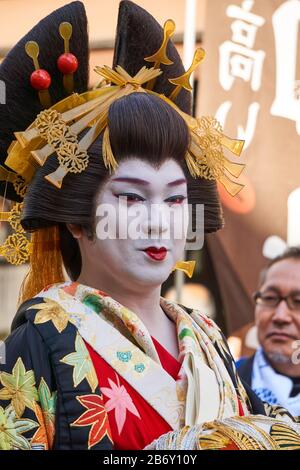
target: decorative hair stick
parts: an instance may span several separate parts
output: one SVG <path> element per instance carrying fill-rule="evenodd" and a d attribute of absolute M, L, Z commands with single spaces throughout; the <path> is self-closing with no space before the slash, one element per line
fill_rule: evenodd
<path fill-rule="evenodd" d="M 160 67 L 160 64 L 167 65 L 172 65 L 173 61 L 170 60 L 167 55 L 167 49 L 168 43 L 175 31 L 176 26 L 173 20 L 169 19 L 164 23 L 164 34 L 162 43 L 160 47 L 156 53 L 151 56 L 144 58 L 145 61 L 154 63 L 154 68 L 157 69 Z M 156 78 L 147 83 L 146 87 L 149 91 L 153 89 Z"/>
<path fill-rule="evenodd" d="M 57 65 L 59 69 L 63 75 L 63 84 L 65 89 L 68 94 L 72 93 L 74 89 L 74 83 L 73 74 L 77 71 L 78 67 L 78 60 L 74 54 L 70 53 L 69 48 L 69 42 L 72 35 L 72 25 L 68 22 L 62 22 L 59 27 L 59 31 L 61 36 L 64 40 L 64 53 L 59 57 L 57 61 Z"/>
<path fill-rule="evenodd" d="M 27 54 L 33 61 L 34 66 L 35 70 L 31 75 L 30 80 L 31 86 L 38 91 L 39 98 L 40 102 L 44 108 L 49 108 L 51 105 L 51 100 L 50 95 L 48 89 L 51 84 L 51 77 L 48 72 L 40 67 L 38 59 L 39 53 L 39 45 L 34 41 L 28 41 L 25 46 L 25 50 Z"/>
<path fill-rule="evenodd" d="M 186 89 L 188 91 L 192 91 L 192 87 L 189 80 L 191 75 L 198 66 L 205 58 L 206 53 L 203 48 L 197 48 L 194 54 L 193 60 L 191 65 L 185 73 L 179 77 L 173 79 L 169 79 L 169 82 L 176 86 L 169 97 L 173 101 L 174 101 L 182 88 Z"/>

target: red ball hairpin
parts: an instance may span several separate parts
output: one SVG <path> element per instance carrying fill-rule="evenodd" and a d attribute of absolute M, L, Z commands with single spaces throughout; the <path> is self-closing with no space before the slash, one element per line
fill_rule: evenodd
<path fill-rule="evenodd" d="M 51 100 L 50 95 L 48 90 L 51 84 L 51 77 L 49 73 L 45 70 L 40 68 L 38 59 L 39 53 L 39 45 L 34 41 L 28 41 L 25 46 L 25 50 L 27 54 L 33 61 L 35 69 L 32 73 L 30 77 L 30 81 L 31 85 L 34 89 L 38 91 L 39 97 L 41 103 L 44 108 L 49 108 L 51 105 Z"/>
<path fill-rule="evenodd" d="M 75 55 L 69 52 L 69 42 L 72 35 L 72 25 L 68 22 L 62 22 L 59 27 L 59 32 L 64 41 L 64 53 L 60 55 L 57 61 L 57 65 L 63 76 L 63 84 L 65 89 L 68 94 L 72 94 L 74 89 L 74 83 L 73 74 L 78 70 L 78 61 Z M 48 90 L 51 84 L 51 76 L 45 69 L 41 69 L 38 61 L 39 51 L 39 45 L 34 41 L 28 41 L 25 46 L 25 50 L 27 54 L 33 61 L 35 69 L 32 73 L 30 79 L 31 86 L 38 91 L 40 101 L 43 107 L 47 108 L 51 107 L 51 98 Z"/>
<path fill-rule="evenodd" d="M 68 22 L 62 22 L 59 27 L 59 31 L 61 36 L 64 40 L 64 53 L 60 55 L 57 61 L 58 70 L 59 69 L 63 75 L 63 81 L 64 87 L 67 93 L 70 94 L 74 91 L 74 85 L 73 74 L 77 71 L 78 67 L 78 60 L 74 54 L 70 53 L 69 48 L 69 42 L 72 35 L 72 25 Z"/>

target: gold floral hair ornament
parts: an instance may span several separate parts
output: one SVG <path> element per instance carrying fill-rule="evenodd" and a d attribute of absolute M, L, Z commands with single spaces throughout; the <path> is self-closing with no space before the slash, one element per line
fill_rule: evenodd
<path fill-rule="evenodd" d="M 225 188 L 230 195 L 234 196 L 245 186 L 232 180 L 227 173 L 238 179 L 246 164 L 232 162 L 224 155 L 223 147 L 225 147 L 237 156 L 240 156 L 245 141 L 232 139 L 224 135 L 221 125 L 214 117 L 203 117 L 196 120 L 197 124 L 191 131 L 191 140 L 189 149 L 185 157 L 187 165 L 191 174 L 194 178 L 199 177 L 211 180 L 218 180 Z"/>
<path fill-rule="evenodd" d="M 81 173 L 87 167 L 89 159 L 87 150 L 107 125 L 108 112 L 111 104 L 118 99 L 134 92 L 146 92 L 142 85 L 163 72 L 158 69 L 143 67 L 134 77 L 130 76 L 122 67 L 118 66 L 113 70 L 108 66 L 96 67 L 96 71 L 113 85 L 78 95 L 74 94 L 48 109 L 41 112 L 33 123 L 26 131 L 16 133 L 17 140 L 9 153 L 6 163 L 9 167 L 22 174 L 25 179 L 31 179 L 35 170 L 34 161 L 42 166 L 52 153 L 56 152 L 59 164 L 58 170 L 44 177 L 51 183 L 61 189 L 63 179 L 67 173 Z M 83 138 L 79 141 L 78 136 L 85 128 L 90 128 Z M 23 159 L 20 165 L 20 151 Z"/>
<path fill-rule="evenodd" d="M 34 296 L 46 286 L 54 283 L 61 282 L 65 280 L 62 268 L 62 257 L 60 247 L 60 241 L 59 230 L 58 226 L 42 228 L 33 233 L 29 242 L 21 223 L 21 216 L 23 203 L 15 203 L 10 211 L 6 212 L 0 212 L 0 222 L 8 222 L 14 231 L 5 241 L 0 247 L 0 256 L 4 257 L 8 263 L 18 266 L 27 262 L 30 260 L 29 270 L 21 286 L 19 298 L 19 305 L 28 299 Z"/>
<path fill-rule="evenodd" d="M 0 181 L 4 181 L 8 183 L 12 183 L 17 195 L 21 197 L 22 198 L 24 198 L 27 189 L 27 185 L 22 177 L 19 175 L 6 169 L 6 168 L 1 165 L 0 166 Z"/>
<path fill-rule="evenodd" d="M 60 189 L 65 176 L 69 173 L 79 174 L 85 170 L 89 162 L 88 149 L 99 135 L 103 132 L 103 160 L 106 167 L 110 172 L 115 170 L 118 164 L 112 150 L 109 134 L 108 116 L 110 105 L 120 98 L 135 92 L 140 92 L 153 94 L 164 100 L 182 116 L 190 130 L 190 145 L 185 157 L 188 168 L 192 176 L 219 181 L 231 195 L 236 195 L 244 186 L 231 179 L 231 175 L 237 179 L 245 165 L 240 163 L 231 162 L 225 155 L 223 149 L 226 148 L 239 157 L 244 141 L 231 139 L 224 135 L 221 125 L 215 118 L 209 117 L 195 118 L 181 111 L 174 102 L 181 89 L 192 90 L 189 79 L 196 67 L 204 60 L 205 52 L 201 47 L 196 50 L 191 66 L 183 75 L 169 80 L 175 87 L 170 97 L 152 91 L 154 81 L 162 72 L 159 68 L 160 64 L 170 65 L 172 61 L 167 57 L 167 45 L 176 28 L 173 20 L 168 20 L 165 24 L 162 44 L 158 51 L 144 60 L 154 63 L 152 68 L 142 67 L 133 77 L 119 65 L 114 70 L 108 66 L 96 67 L 95 70 L 104 80 L 105 85 L 100 88 L 80 94 L 73 93 L 68 97 L 40 113 L 32 124 L 23 132 L 15 132 L 16 139 L 9 148 L 6 164 L 28 184 L 31 180 L 38 166 L 42 166 L 50 155 L 56 152 L 59 167 L 52 173 L 45 176 L 47 180 Z M 67 42 L 72 30 L 63 22 L 59 32 L 64 35 Z M 37 50 L 31 45 L 31 56 L 37 61 Z M 83 138 L 79 139 L 79 134 L 86 129 L 88 129 Z"/>
<path fill-rule="evenodd" d="M 32 245 L 27 238 L 25 234 L 25 231 L 22 227 L 20 222 L 23 203 L 15 203 L 10 211 L 6 212 L 0 212 L 0 222 L 8 222 L 14 231 L 15 232 L 7 237 L 7 238 L 0 248 L 0 256 L 2 256 L 11 264 L 15 265 L 19 265 L 27 262 L 30 256 Z"/>

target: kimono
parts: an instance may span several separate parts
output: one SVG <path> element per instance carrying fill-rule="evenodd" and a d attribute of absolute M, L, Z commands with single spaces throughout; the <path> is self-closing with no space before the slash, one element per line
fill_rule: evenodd
<path fill-rule="evenodd" d="M 203 314 L 161 297 L 161 307 L 176 325 L 180 352 L 178 359 L 172 357 L 157 340 L 151 336 L 137 315 L 101 291 L 73 282 L 66 282 L 49 286 L 36 296 L 21 305 L 13 321 L 11 333 L 5 341 L 6 364 L 0 364 L 0 450 L 47 450 L 95 450 L 161 448 L 169 448 L 163 439 L 167 437 L 173 448 L 224 449 L 260 448 L 265 449 L 300 449 L 300 425 L 286 410 L 265 405 L 239 377 L 225 338 L 215 323 Z M 192 447 L 186 431 L 193 432 L 196 447 Z"/>

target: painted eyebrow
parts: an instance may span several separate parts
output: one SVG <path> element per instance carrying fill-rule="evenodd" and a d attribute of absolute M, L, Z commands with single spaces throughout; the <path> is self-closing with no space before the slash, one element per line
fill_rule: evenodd
<path fill-rule="evenodd" d="M 141 185 L 147 185 L 151 184 L 147 181 L 142 179 L 137 178 L 125 177 L 120 177 L 118 178 L 113 178 L 112 181 L 126 182 L 130 182 L 134 184 Z M 167 183 L 167 186 L 170 187 L 176 186 L 187 182 L 188 181 L 184 178 L 181 178 L 174 181 Z"/>

